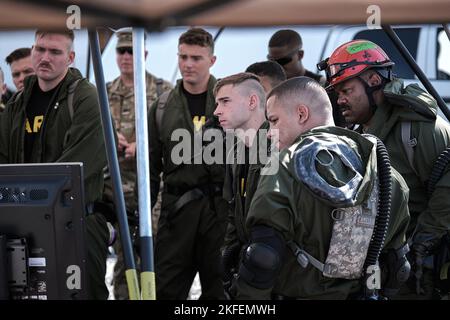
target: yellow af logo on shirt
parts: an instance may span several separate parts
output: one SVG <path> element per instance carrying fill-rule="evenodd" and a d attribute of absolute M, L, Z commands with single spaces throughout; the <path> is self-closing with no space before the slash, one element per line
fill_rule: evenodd
<path fill-rule="evenodd" d="M 193 122 L 195 131 L 199 131 L 205 123 L 206 121 L 206 117 L 204 116 L 198 117 L 200 116 L 196 116 L 194 117 L 193 118 Z"/>
<path fill-rule="evenodd" d="M 26 120 L 25 128 L 27 133 L 36 133 L 40 131 L 44 117 L 43 115 L 39 115 L 39 116 L 34 117 L 33 124 L 32 128 L 28 117 Z"/>

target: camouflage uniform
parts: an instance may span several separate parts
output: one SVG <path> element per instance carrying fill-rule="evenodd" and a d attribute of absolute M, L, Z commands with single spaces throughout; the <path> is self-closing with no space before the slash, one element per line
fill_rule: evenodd
<path fill-rule="evenodd" d="M 273 175 L 262 175 L 248 213 L 246 228 L 251 230 L 258 226 L 265 226 L 277 231 L 282 236 L 284 244 L 293 240 L 298 246 L 323 263 L 325 262 L 329 251 L 334 220 L 332 214 L 336 206 L 326 199 L 306 187 L 307 180 L 301 180 L 297 174 L 295 153 L 302 145 L 303 139 L 311 137 L 322 137 L 326 134 L 331 134 L 334 138 L 348 144 L 361 159 L 363 179 L 357 187 L 353 198 L 356 206 L 365 203 L 372 193 L 374 180 L 377 175 L 373 150 L 373 142 L 354 132 L 336 127 L 325 127 L 312 130 L 300 136 L 291 147 L 282 151 L 277 159 L 272 157 L 271 161 L 279 161 L 279 171 Z M 357 295 L 361 288 L 360 280 L 326 276 L 310 264 L 304 268 L 299 263 L 291 250 L 285 248 L 284 258 L 281 257 L 279 273 L 274 275 L 272 285 L 257 287 L 244 279 L 241 264 L 235 287 L 238 299 L 268 299 L 272 296 L 297 299 L 346 299 L 353 295 Z M 405 234 L 409 219 L 407 204 L 408 198 L 408 188 L 399 174 L 393 169 L 392 174 L 392 207 L 390 221 L 384 248 L 388 249 L 401 247 L 405 241 Z M 339 157 L 334 156 L 331 161 L 315 161 L 319 175 L 333 188 L 338 188 L 348 183 L 354 177 Z M 319 152 L 317 158 L 323 160 Z M 352 254 L 361 253 L 357 249 Z"/>
<path fill-rule="evenodd" d="M 113 81 L 107 84 L 108 97 L 112 116 L 114 120 L 116 130 L 124 136 L 128 142 L 136 142 L 135 121 L 134 88 L 129 88 L 124 86 L 119 76 Z M 124 154 L 119 151 L 118 158 L 121 172 L 122 186 L 126 203 L 127 211 L 132 212 L 137 209 L 138 204 L 134 192 L 136 177 L 136 158 L 125 158 Z M 157 78 L 146 71 L 147 105 L 148 109 L 158 97 L 157 90 Z M 111 180 L 107 179 L 105 183 L 105 195 L 106 199 L 112 202 L 112 189 Z M 161 86 L 161 93 L 172 88 L 169 82 L 164 81 Z"/>
<path fill-rule="evenodd" d="M 125 87 L 120 77 L 107 84 L 108 96 L 111 112 L 117 132 L 123 135 L 129 143 L 136 142 L 135 119 L 134 87 Z M 125 158 L 125 153 L 119 151 L 118 155 L 122 184 L 126 207 L 128 213 L 134 213 L 138 208 L 138 204 L 137 193 L 135 189 L 137 178 L 137 166 L 135 157 Z M 114 274 L 114 290 L 116 299 L 128 299 L 128 294 L 127 284 L 124 277 L 125 265 L 124 267 L 123 254 L 120 239 L 119 237 L 115 243 L 114 247 L 117 255 L 117 261 Z M 157 78 L 146 71 L 147 107 L 149 108 L 158 97 L 163 92 L 172 88 L 170 83 Z M 132 34 L 129 32 L 118 32 L 118 43 L 117 47 L 132 47 Z M 109 176 L 105 180 L 104 200 L 109 203 L 113 203 L 113 196 L 112 183 Z M 155 234 L 158 220 L 154 218 L 159 216 L 159 211 L 156 207 L 153 211 L 153 218 L 152 229 Z M 131 225 L 131 236 L 139 237 L 138 225 Z M 135 251 L 135 257 L 139 266 L 139 257 Z"/>

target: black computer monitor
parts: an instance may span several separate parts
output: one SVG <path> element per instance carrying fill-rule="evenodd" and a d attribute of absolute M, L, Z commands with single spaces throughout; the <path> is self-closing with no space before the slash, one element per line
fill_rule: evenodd
<path fill-rule="evenodd" d="M 3 299 L 35 299 L 39 300 L 56 299 L 87 299 L 86 249 L 85 238 L 85 215 L 83 177 L 83 168 L 81 163 L 60 163 L 56 164 L 30 164 L 0 165 L 0 278 L 0 293 Z"/>

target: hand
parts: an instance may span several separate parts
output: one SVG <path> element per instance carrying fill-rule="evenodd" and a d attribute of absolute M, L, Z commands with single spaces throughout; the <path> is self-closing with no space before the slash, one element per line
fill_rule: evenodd
<path fill-rule="evenodd" d="M 412 247 L 410 256 L 410 260 L 412 267 L 412 274 L 415 281 L 415 290 L 417 295 L 422 295 L 425 293 L 422 286 L 423 278 L 423 262 L 426 256 L 426 248 L 421 244 L 417 244 Z"/>
<path fill-rule="evenodd" d="M 230 245 L 225 248 L 222 253 L 221 258 L 222 280 L 224 291 L 225 296 L 227 300 L 233 300 L 235 295 L 235 284 L 237 273 L 236 267 L 238 264 L 241 245 L 237 242 Z"/>
<path fill-rule="evenodd" d="M 120 151 L 124 151 L 129 145 L 128 141 L 127 140 L 120 132 L 117 132 L 118 140 L 118 150 Z"/>
<path fill-rule="evenodd" d="M 129 143 L 127 147 L 125 149 L 125 158 L 135 158 L 136 154 L 136 142 L 131 142 L 133 143 Z"/>
<path fill-rule="evenodd" d="M 226 298 L 226 300 L 235 300 L 236 294 L 236 283 L 238 274 L 234 273 L 229 281 L 225 282 L 223 282 L 224 294 Z"/>
<path fill-rule="evenodd" d="M 436 235 L 427 233 L 416 233 L 413 238 L 413 243 L 411 247 L 411 251 L 409 255 L 409 259 L 411 263 L 412 271 L 413 278 L 415 279 L 415 286 L 416 294 L 421 295 L 425 294 L 422 284 L 423 280 L 424 262 L 426 257 L 433 255 L 436 248 L 440 241 L 440 238 L 436 237 Z"/>
<path fill-rule="evenodd" d="M 236 267 L 239 261 L 239 255 L 241 246 L 237 243 L 234 243 L 226 247 L 225 247 L 221 255 L 221 260 L 222 280 L 224 284 L 230 282 L 233 277 L 234 273 L 236 273 Z"/>

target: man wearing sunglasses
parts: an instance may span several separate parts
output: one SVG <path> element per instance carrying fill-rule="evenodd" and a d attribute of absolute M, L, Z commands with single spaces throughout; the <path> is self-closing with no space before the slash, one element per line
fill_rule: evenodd
<path fill-rule="evenodd" d="M 138 200 L 134 189 L 135 185 L 137 168 L 136 163 L 135 105 L 134 102 L 134 82 L 132 28 L 123 28 L 116 31 L 117 40 L 116 51 L 116 61 L 120 71 L 120 76 L 111 82 L 107 84 L 108 95 L 112 116 L 114 120 L 118 138 L 118 144 L 117 148 L 121 175 L 122 185 L 126 204 L 127 212 L 133 216 L 137 209 Z M 125 269 L 120 241 L 116 241 L 115 248 L 118 258 L 115 269 L 114 282 L 114 291 L 116 299 L 128 299 L 128 292 L 124 274 Z M 164 92 L 172 88 L 170 83 L 158 78 L 146 71 L 147 108 Z M 104 200 L 109 203 L 113 203 L 112 183 L 109 177 L 105 181 L 105 185 Z M 145 51 L 145 57 L 147 57 L 147 51 Z M 137 228 L 137 225 L 132 227 Z"/>
<path fill-rule="evenodd" d="M 300 35 L 296 32 L 292 30 L 287 29 L 285 30 L 280 30 L 273 34 L 269 42 L 268 49 L 269 53 L 267 57 L 268 60 L 278 62 L 284 69 L 288 79 L 300 76 L 305 76 L 313 79 L 317 81 L 321 84 L 325 84 L 326 79 L 320 75 L 307 70 L 302 64 L 302 60 L 304 55 L 304 51 L 302 48 L 302 40 Z"/>

